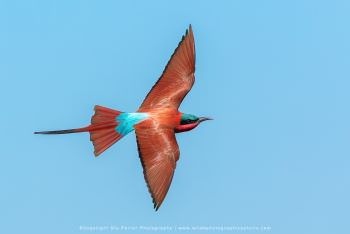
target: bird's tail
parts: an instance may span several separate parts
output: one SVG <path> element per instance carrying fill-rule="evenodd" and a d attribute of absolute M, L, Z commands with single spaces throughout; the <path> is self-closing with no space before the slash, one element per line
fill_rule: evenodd
<path fill-rule="evenodd" d="M 94 147 L 94 152 L 95 156 L 98 156 L 123 137 L 123 135 L 117 132 L 116 128 L 119 123 L 116 118 L 123 112 L 96 105 L 94 109 L 96 113 L 92 116 L 90 125 L 86 127 L 74 129 L 48 131 L 34 132 L 34 134 L 64 134 L 86 132 L 90 132 L 90 139 L 93 143 Z"/>

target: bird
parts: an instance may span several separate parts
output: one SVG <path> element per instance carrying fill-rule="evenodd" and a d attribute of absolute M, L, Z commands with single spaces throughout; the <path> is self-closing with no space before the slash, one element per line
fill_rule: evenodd
<path fill-rule="evenodd" d="M 207 117 L 198 117 L 192 114 L 183 113 L 178 110 L 180 105 L 184 98 L 191 89 L 195 81 L 195 66 L 196 56 L 194 34 L 190 24 L 158 80 L 148 93 L 138 110 L 135 112 L 125 112 L 108 108 L 98 105 L 94 106 L 94 114 L 91 118 L 91 123 L 86 127 L 65 130 L 45 131 L 34 132 L 34 134 L 63 134 L 88 132 L 94 147 L 94 155 L 97 157 L 130 132 L 135 131 L 139 156 L 143 169 L 144 178 L 153 202 L 155 211 L 157 211 L 163 202 L 167 194 L 174 175 L 176 164 L 179 159 L 180 153 L 175 134 L 192 130 L 197 127 L 200 123 L 212 119 Z"/>

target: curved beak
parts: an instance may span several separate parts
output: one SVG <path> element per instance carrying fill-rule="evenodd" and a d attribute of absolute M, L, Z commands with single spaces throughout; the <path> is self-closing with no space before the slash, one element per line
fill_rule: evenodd
<path fill-rule="evenodd" d="M 199 123 L 205 121 L 210 120 L 214 120 L 212 118 L 206 117 L 200 117 L 198 121 Z"/>

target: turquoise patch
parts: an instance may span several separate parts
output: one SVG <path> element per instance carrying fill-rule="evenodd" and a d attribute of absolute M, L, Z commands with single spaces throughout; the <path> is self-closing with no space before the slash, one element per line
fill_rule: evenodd
<path fill-rule="evenodd" d="M 116 127 L 116 131 L 123 136 L 128 134 L 129 133 L 134 130 L 134 127 L 133 126 L 148 118 L 148 114 L 146 113 L 121 113 L 116 119 L 119 123 L 120 124 Z"/>
<path fill-rule="evenodd" d="M 189 120 L 193 120 L 194 121 L 198 120 L 198 117 L 194 115 L 190 114 L 183 113 L 181 117 L 181 121 Z"/>

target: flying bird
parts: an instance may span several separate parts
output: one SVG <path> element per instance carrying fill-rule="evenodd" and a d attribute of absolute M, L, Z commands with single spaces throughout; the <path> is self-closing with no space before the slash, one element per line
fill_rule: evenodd
<path fill-rule="evenodd" d="M 169 189 L 180 153 L 178 144 L 176 140 L 175 133 L 189 131 L 197 127 L 202 122 L 211 119 L 207 117 L 198 117 L 192 114 L 182 113 L 178 109 L 183 99 L 191 89 L 195 81 L 195 43 L 191 24 L 168 62 L 161 76 L 152 88 L 137 111 L 135 112 L 124 112 L 96 105 L 94 109 L 95 112 L 91 119 L 91 124 L 87 127 L 63 130 L 34 132 L 37 134 L 65 134 L 72 133 L 89 132 L 94 148 L 94 155 L 98 156 L 123 137 L 135 130 L 139 155 L 143 168 L 144 177 L 153 201 L 155 211 L 160 207 Z"/>

